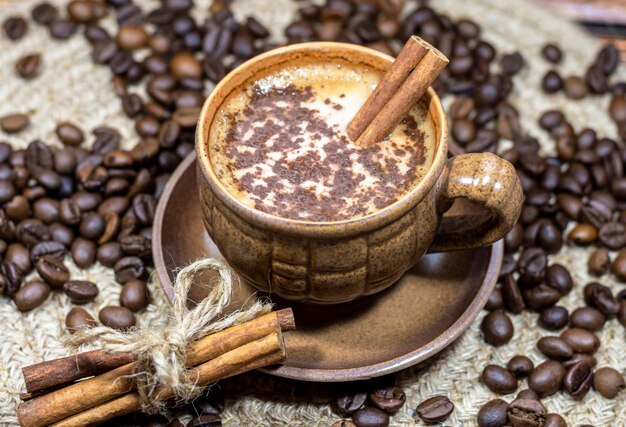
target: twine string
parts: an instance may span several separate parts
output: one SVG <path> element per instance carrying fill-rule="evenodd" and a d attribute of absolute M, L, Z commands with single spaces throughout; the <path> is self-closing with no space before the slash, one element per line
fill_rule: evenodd
<path fill-rule="evenodd" d="M 141 400 L 143 412 L 153 413 L 162 410 L 165 403 L 159 396 L 157 390 L 162 386 L 168 386 L 172 388 L 177 403 L 189 402 L 201 394 L 203 387 L 198 386 L 192 376 L 186 375 L 185 350 L 188 344 L 202 337 L 251 320 L 272 310 L 270 303 L 257 300 L 244 309 L 240 309 L 224 315 L 225 309 L 231 301 L 233 282 L 238 279 L 227 265 L 221 261 L 211 258 L 198 260 L 179 271 L 173 286 L 174 290 L 173 305 L 171 315 L 162 317 L 161 324 L 121 331 L 105 326 L 98 326 L 78 331 L 66 341 L 67 345 L 75 349 L 86 343 L 92 343 L 97 340 L 104 351 L 111 353 L 133 353 L 138 357 L 133 376 Z M 200 275 L 214 269 L 220 277 L 213 283 L 207 297 L 190 310 L 187 306 L 188 293 L 192 285 L 199 279 Z"/>

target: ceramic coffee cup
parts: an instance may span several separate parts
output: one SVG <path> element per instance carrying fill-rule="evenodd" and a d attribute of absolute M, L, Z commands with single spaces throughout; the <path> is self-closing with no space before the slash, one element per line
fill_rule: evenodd
<path fill-rule="evenodd" d="M 231 195 L 214 173 L 207 145 L 212 121 L 226 97 L 268 67 L 303 57 L 325 60 L 339 57 L 364 66 L 385 71 L 393 61 L 392 57 L 368 48 L 343 43 L 315 42 L 293 45 L 273 50 L 258 56 L 241 65 L 222 80 L 204 103 L 196 132 L 197 168 L 201 204 L 206 229 L 226 260 L 239 275 L 257 288 L 288 299 L 311 303 L 339 303 L 381 291 L 395 282 L 427 252 L 462 250 L 489 245 L 504 236 L 517 221 L 522 205 L 521 185 L 513 167 L 509 162 L 491 153 L 464 154 L 448 159 L 448 132 L 446 116 L 437 94 L 430 88 L 425 96 L 436 131 L 435 155 L 432 164 L 422 180 L 396 202 L 368 216 L 336 222 L 317 222 L 287 219 L 263 212 L 247 206 Z M 456 198 L 464 198 L 483 207 L 485 214 L 456 217 L 442 217 Z"/>

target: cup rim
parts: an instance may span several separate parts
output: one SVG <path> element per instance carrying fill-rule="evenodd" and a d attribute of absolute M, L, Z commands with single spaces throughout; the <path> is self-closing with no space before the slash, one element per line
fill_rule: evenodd
<path fill-rule="evenodd" d="M 338 221 L 313 221 L 285 218 L 250 207 L 232 195 L 215 174 L 208 150 L 208 137 L 211 125 L 216 112 L 232 89 L 226 94 L 221 94 L 234 78 L 240 78 L 242 73 L 249 75 L 242 80 L 247 80 L 264 69 L 281 62 L 276 59 L 296 53 L 304 55 L 315 52 L 319 54 L 341 53 L 346 51 L 380 59 L 391 64 L 394 58 L 389 55 L 367 47 L 347 43 L 331 42 L 305 42 L 277 48 L 254 57 L 235 68 L 218 83 L 205 101 L 199 115 L 195 138 L 198 164 L 204 179 L 212 189 L 215 196 L 236 213 L 257 226 L 271 230 L 290 234 L 323 237 L 338 237 L 357 234 L 380 227 L 395 220 L 405 214 L 422 200 L 436 184 L 446 162 L 448 144 L 447 117 L 439 97 L 430 86 L 427 91 L 429 98 L 429 114 L 433 116 L 435 121 L 437 140 L 433 161 L 422 179 L 395 202 L 366 216 Z M 206 119 L 210 113 L 210 120 Z M 271 64 L 265 65 L 268 60 Z"/>

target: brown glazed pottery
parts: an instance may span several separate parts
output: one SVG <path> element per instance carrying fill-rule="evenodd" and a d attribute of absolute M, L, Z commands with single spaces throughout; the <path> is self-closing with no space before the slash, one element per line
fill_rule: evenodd
<path fill-rule="evenodd" d="M 226 260 L 239 275 L 257 288 L 293 301 L 313 303 L 340 303 L 381 291 L 395 282 L 428 251 L 437 252 L 483 247 L 500 239 L 516 222 L 522 206 L 522 190 L 513 165 L 491 153 L 463 154 L 447 160 L 448 132 L 445 112 L 431 87 L 426 94 L 430 118 L 434 121 L 437 139 L 433 164 L 422 180 L 398 201 L 375 213 L 361 218 L 335 222 L 314 222 L 282 218 L 248 207 L 231 195 L 215 175 L 207 147 L 208 133 L 215 114 L 226 97 L 234 90 L 249 83 L 264 69 L 311 57 L 324 61 L 338 57 L 366 67 L 385 71 L 394 58 L 371 49 L 343 43 L 316 42 L 293 45 L 269 51 L 246 62 L 233 71 L 218 84 L 206 101 L 201 112 L 196 133 L 200 198 L 206 229 Z M 453 200 L 461 196 L 485 208 L 489 215 L 455 217 L 442 221 L 442 214 L 450 208 Z"/>
<path fill-rule="evenodd" d="M 293 307 L 297 329 L 284 335 L 288 358 L 281 366 L 262 369 L 267 373 L 295 379 L 315 381 L 346 381 L 370 378 L 391 373 L 415 364 L 432 356 L 453 342 L 467 328 L 483 307 L 495 285 L 503 253 L 503 245 L 501 240 L 494 245 L 478 249 L 425 255 L 392 286 L 375 295 L 363 297 L 347 303 L 328 305 L 312 305 L 283 300 L 272 293 L 270 297 L 276 308 Z M 203 217 L 197 192 L 195 158 L 193 152 L 179 167 L 168 182 L 156 211 L 153 232 L 153 256 L 158 277 L 168 298 L 173 298 L 173 280 L 178 270 L 200 258 L 209 257 L 223 259 L 215 244 L 204 229 Z M 230 307 L 234 310 L 253 300 L 254 295 L 265 297 L 246 282 L 234 288 Z M 192 286 L 188 303 L 193 307 L 193 301 L 201 301 L 207 294 L 214 275 L 210 273 Z M 458 199 L 447 215 L 469 215 L 480 208 Z"/>

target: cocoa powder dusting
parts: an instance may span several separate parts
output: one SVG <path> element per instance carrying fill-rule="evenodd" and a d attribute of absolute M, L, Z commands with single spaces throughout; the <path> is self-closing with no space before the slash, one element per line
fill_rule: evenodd
<path fill-rule="evenodd" d="M 380 210 L 395 201 L 411 187 L 416 178 L 416 170 L 425 160 L 423 141 L 424 135 L 411 115 L 404 119 L 406 137 L 413 141 L 412 152 L 394 145 L 393 154 L 397 156 L 408 156 L 408 170 L 403 174 L 395 157 L 382 154 L 380 143 L 365 149 L 353 145 L 342 130 L 330 125 L 311 104 L 315 96 L 312 86 L 301 88 L 289 86 L 285 88 L 262 89 L 255 87 L 248 104 L 242 111 L 228 116 L 230 124 L 223 147 L 229 159 L 228 167 L 236 189 L 249 195 L 256 209 L 286 218 L 316 221 L 333 221 L 349 219 L 371 213 L 371 205 Z M 337 111 L 344 107 L 327 97 L 323 102 Z M 362 185 L 367 176 L 376 178 L 372 184 Z M 319 148 L 320 140 L 324 144 Z"/>

